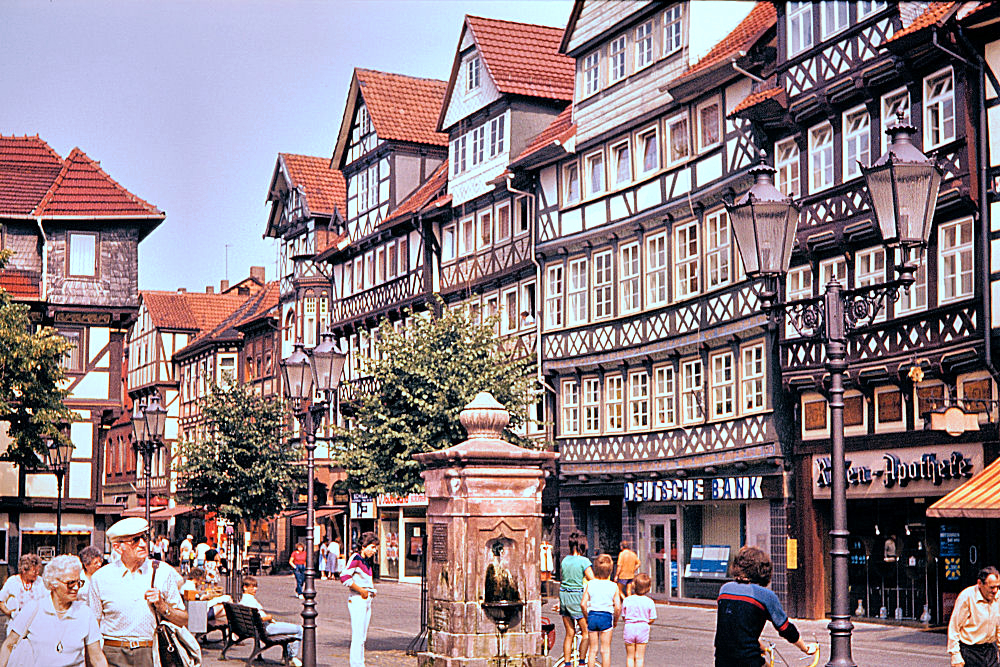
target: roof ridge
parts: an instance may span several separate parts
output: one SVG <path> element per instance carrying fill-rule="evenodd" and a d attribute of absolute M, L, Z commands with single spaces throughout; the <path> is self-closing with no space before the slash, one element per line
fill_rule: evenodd
<path fill-rule="evenodd" d="M 55 195 L 72 166 L 76 164 L 87 165 L 96 170 L 98 174 L 133 202 L 154 215 L 165 216 L 163 212 L 154 205 L 131 192 L 112 177 L 101 167 L 100 162 L 93 159 L 78 147 L 74 147 L 68 156 L 63 161 L 63 167 L 44 197 L 34 209 L 35 215 L 40 215 Z"/>
<path fill-rule="evenodd" d="M 8 139 L 19 140 L 25 140 L 34 139 L 38 141 L 50 154 L 61 162 L 63 161 L 63 158 L 50 146 L 46 140 L 42 139 L 38 133 L 31 135 L 26 134 L 22 136 L 16 135 L 6 135 L 0 134 L 0 140 Z"/>
<path fill-rule="evenodd" d="M 564 28 L 543 24 L 494 18 L 467 14 L 465 18 L 472 20 L 478 20 L 515 25 L 520 25 L 550 29 L 562 32 L 566 29 Z"/>
<path fill-rule="evenodd" d="M 355 71 L 388 76 L 395 76 L 409 79 L 441 83 L 446 84 L 447 82 L 439 79 L 428 77 L 421 77 L 405 74 L 393 72 L 389 72 L 359 67 L 355 67 Z"/>

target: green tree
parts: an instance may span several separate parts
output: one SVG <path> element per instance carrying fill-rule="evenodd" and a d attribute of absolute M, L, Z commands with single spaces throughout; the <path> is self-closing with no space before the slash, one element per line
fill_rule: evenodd
<path fill-rule="evenodd" d="M 207 435 L 202 439 L 182 443 L 177 461 L 181 485 L 180 496 L 193 504 L 204 506 L 239 526 L 241 522 L 269 518 L 282 510 L 295 487 L 296 462 L 301 457 L 298 448 L 289 446 L 283 437 L 285 410 L 280 400 L 258 396 L 240 384 L 228 387 L 213 386 L 211 392 L 199 401 Z"/>
<path fill-rule="evenodd" d="M 351 430 L 338 434 L 339 459 L 347 472 L 350 489 L 364 492 L 408 493 L 422 489 L 419 464 L 412 458 L 414 454 L 448 448 L 466 439 L 458 418 L 462 409 L 481 391 L 488 391 L 511 412 L 511 422 L 505 437 L 516 444 L 533 445 L 511 431 L 525 423 L 527 404 L 533 400 L 529 391 L 531 360 L 506 351 L 496 335 L 496 317 L 482 325 L 474 323 L 464 310 L 448 310 L 440 317 L 411 316 L 406 331 L 398 332 L 387 321 L 378 329 L 379 360 L 367 362 L 367 370 L 374 379 L 375 390 L 357 398 L 355 422 Z"/>
<path fill-rule="evenodd" d="M 60 427 L 73 421 L 73 413 L 63 404 L 68 392 L 62 361 L 72 345 L 50 327 L 41 327 L 34 332 L 27 305 L 15 302 L 7 292 L 0 287 L 0 422 L 5 422 L 10 443 L 2 458 L 29 467 L 38 467 L 44 455 L 45 446 L 43 438 L 47 436 L 59 440 L 68 438 Z M 0 251 L 0 269 L 4 268 L 12 253 L 6 249 Z"/>

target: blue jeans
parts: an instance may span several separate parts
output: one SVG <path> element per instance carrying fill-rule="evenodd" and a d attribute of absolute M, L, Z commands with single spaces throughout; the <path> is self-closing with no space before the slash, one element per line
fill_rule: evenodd
<path fill-rule="evenodd" d="M 294 567 L 294 574 L 296 582 L 296 595 L 303 595 L 303 587 L 305 580 L 305 566 L 298 566 L 298 565 Z"/>
<path fill-rule="evenodd" d="M 286 622 L 272 621 L 266 625 L 265 630 L 269 636 L 282 635 L 293 635 L 297 636 L 297 640 L 289 644 L 289 655 L 296 658 L 299 654 L 303 632 L 303 626 Z"/>

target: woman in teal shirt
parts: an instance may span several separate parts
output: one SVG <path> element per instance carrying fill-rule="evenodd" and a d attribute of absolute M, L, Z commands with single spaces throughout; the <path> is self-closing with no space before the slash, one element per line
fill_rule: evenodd
<path fill-rule="evenodd" d="M 582 634 L 579 650 L 579 665 L 585 665 L 589 641 L 586 623 L 581 606 L 581 602 L 585 581 L 595 578 L 590 561 L 585 555 L 587 547 L 585 535 L 574 531 L 569 537 L 569 546 L 570 554 L 563 559 L 560 566 L 561 582 L 559 597 L 560 612 L 566 632 L 563 648 L 563 665 L 570 666 L 573 646 L 573 638 L 576 631 L 574 624 L 578 625 Z"/>

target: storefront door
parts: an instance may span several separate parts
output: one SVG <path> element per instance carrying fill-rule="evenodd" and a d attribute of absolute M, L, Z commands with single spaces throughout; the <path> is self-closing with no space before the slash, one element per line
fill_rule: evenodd
<path fill-rule="evenodd" d="M 661 599 L 671 599 L 680 597 L 680 575 L 677 521 L 675 516 L 645 520 L 646 536 L 645 552 L 641 557 L 645 564 L 639 570 L 648 572 L 652 581 L 651 596 Z"/>
<path fill-rule="evenodd" d="M 400 545 L 401 550 L 405 549 L 402 560 L 402 571 L 399 577 L 399 581 L 419 582 L 421 577 L 425 523 L 425 519 L 403 519 L 403 529 L 404 543 Z"/>

